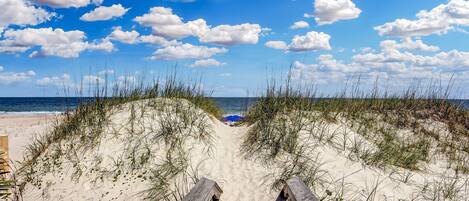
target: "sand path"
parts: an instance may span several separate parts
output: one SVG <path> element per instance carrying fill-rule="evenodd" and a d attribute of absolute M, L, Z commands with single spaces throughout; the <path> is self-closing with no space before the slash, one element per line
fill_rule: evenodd
<path fill-rule="evenodd" d="M 270 185 L 272 181 L 268 174 L 270 173 L 268 168 L 257 162 L 245 159 L 240 152 L 240 148 L 243 136 L 247 133 L 248 127 L 231 127 L 224 124 L 222 122 L 216 121 L 214 125 L 215 135 L 215 142 L 213 152 L 208 160 L 204 162 L 201 169 L 200 176 L 205 176 L 216 181 L 224 191 L 222 195 L 221 199 L 225 201 L 262 201 L 275 200 L 275 196 L 279 192 L 271 192 Z"/>

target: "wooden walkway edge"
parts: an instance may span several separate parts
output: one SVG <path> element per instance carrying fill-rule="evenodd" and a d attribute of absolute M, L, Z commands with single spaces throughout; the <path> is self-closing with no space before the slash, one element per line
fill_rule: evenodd
<path fill-rule="evenodd" d="M 219 201 L 222 193 L 224 192 L 222 190 L 215 181 L 203 177 L 191 190 L 183 199 L 182 201 Z"/>
<path fill-rule="evenodd" d="M 276 201 L 320 201 L 304 183 L 300 178 L 295 176 L 286 182 Z M 223 191 L 215 181 L 208 179 L 204 177 L 197 183 L 183 199 L 182 201 L 220 201 L 221 195 Z"/>

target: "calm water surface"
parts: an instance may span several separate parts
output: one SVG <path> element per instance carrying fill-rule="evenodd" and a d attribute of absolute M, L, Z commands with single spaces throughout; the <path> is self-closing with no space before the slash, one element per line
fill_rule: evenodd
<path fill-rule="evenodd" d="M 93 98 L 74 98 L 52 97 L 45 97 L 23 98 L 0 98 L 0 114 L 13 114 L 22 113 L 26 114 L 47 113 L 60 113 L 67 110 L 72 110 L 80 103 L 84 101 L 93 101 Z M 247 110 L 247 108 L 251 106 L 256 102 L 257 98 L 211 98 L 224 110 L 225 114 L 241 114 Z M 450 100 L 456 104 L 461 104 L 464 108 L 469 109 L 469 100 Z"/>

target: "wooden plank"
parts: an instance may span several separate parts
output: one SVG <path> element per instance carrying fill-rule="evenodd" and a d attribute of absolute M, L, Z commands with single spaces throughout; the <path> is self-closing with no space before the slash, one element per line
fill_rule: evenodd
<path fill-rule="evenodd" d="M 295 176 L 286 182 L 286 183 L 280 194 L 276 200 L 277 201 L 320 201 L 304 183 L 301 179 Z"/>
<path fill-rule="evenodd" d="M 182 201 L 219 201 L 222 193 L 224 192 L 222 190 L 215 181 L 208 179 L 204 177 L 200 180 L 183 199 Z"/>
<path fill-rule="evenodd" d="M 9 170 L 9 165 L 8 167 L 9 159 L 9 154 L 8 156 L 9 146 L 8 135 L 0 135 L 0 152 L 2 152 L 2 154 L 1 156 L 5 163 L 4 165 L 3 163 L 1 168 L 0 166 L 0 171 L 4 172 L 4 171 L 8 172 Z"/>

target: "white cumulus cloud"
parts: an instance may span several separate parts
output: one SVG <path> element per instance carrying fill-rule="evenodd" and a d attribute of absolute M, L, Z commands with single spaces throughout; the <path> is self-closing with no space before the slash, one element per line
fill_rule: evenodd
<path fill-rule="evenodd" d="M 64 75 L 56 76 L 44 77 L 36 81 L 36 85 L 39 86 L 46 87 L 50 86 L 57 87 L 62 87 L 67 88 L 72 87 L 75 85 L 71 78 L 72 77 L 68 74 L 62 74 Z"/>
<path fill-rule="evenodd" d="M 292 51 L 300 51 L 323 50 L 330 50 L 331 48 L 329 42 L 331 37 L 327 34 L 320 32 L 311 31 L 306 34 L 307 35 L 301 36 L 297 35 L 293 38 L 291 43 L 289 46 L 289 50 Z"/>
<path fill-rule="evenodd" d="M 295 22 L 291 27 L 290 25 L 290 29 L 298 29 L 307 28 L 309 27 L 309 23 L 305 21 L 299 21 Z"/>
<path fill-rule="evenodd" d="M 444 34 L 458 26 L 469 26 L 469 0 L 449 0 L 447 4 L 442 4 L 429 11 L 427 10 L 423 10 L 417 13 L 415 20 L 403 19 L 396 19 L 395 21 L 386 23 L 382 25 L 373 28 L 381 35 L 386 36 L 410 37 L 417 36 L 425 36 L 433 34 Z"/>
<path fill-rule="evenodd" d="M 226 53 L 228 50 L 224 48 L 209 47 L 203 46 L 195 46 L 187 43 L 182 45 L 170 46 L 166 47 L 156 50 L 151 58 L 151 59 L 166 60 L 189 59 L 204 59 L 209 58 L 217 54 Z"/>
<path fill-rule="evenodd" d="M 170 46 L 181 45 L 179 44 L 181 43 L 176 40 L 168 40 L 165 38 L 160 36 L 152 35 L 143 35 L 139 37 L 139 42 L 142 43 L 146 43 L 160 46 L 167 47 L 165 46 Z"/>
<path fill-rule="evenodd" d="M 217 26 L 208 30 L 199 35 L 200 39 L 200 42 L 209 43 L 219 44 L 223 45 L 246 44 L 257 44 L 259 39 L 259 35 L 262 31 L 261 26 L 257 24 L 253 24 L 245 23 L 247 24 L 235 25 L 223 25 Z"/>
<path fill-rule="evenodd" d="M 6 72 L 2 66 L 0 66 L 0 84 L 3 85 L 7 85 L 14 84 L 22 82 L 27 81 L 36 76 L 36 73 L 34 71 L 18 72 Z"/>
<path fill-rule="evenodd" d="M 393 80 L 393 84 L 397 85 L 410 82 L 415 79 L 422 80 L 430 80 L 436 78 L 444 80 L 449 80 L 453 75 L 455 80 L 462 83 L 469 84 L 466 78 L 469 74 L 469 52 L 464 52 L 456 50 L 437 52 L 433 54 L 428 54 L 429 51 L 439 51 L 437 47 L 425 44 L 421 41 L 414 41 L 407 39 L 401 42 L 391 41 L 383 41 L 381 44 L 381 50 L 373 50 L 367 51 L 357 54 L 352 57 L 350 62 L 344 62 L 336 59 L 331 55 L 321 55 L 317 58 L 317 62 L 312 64 L 305 64 L 298 61 L 294 63 L 291 74 L 294 79 L 312 81 L 319 83 L 330 83 L 334 82 L 339 83 L 344 81 L 356 75 L 358 75 L 365 80 L 375 80 L 377 75 L 382 79 L 388 79 Z M 423 51 L 425 54 L 418 53 Z M 411 52 L 406 50 L 414 50 Z"/>
<path fill-rule="evenodd" d="M 50 13 L 43 9 L 32 5 L 28 1 L 22 0 L 0 0 L 0 34 L 2 30 L 10 25 L 17 25 L 21 26 L 32 25 L 36 25 L 42 23 L 51 19 L 56 13 Z"/>
<path fill-rule="evenodd" d="M 358 18 L 361 12 L 361 10 L 350 0 L 315 0 L 314 5 L 315 9 L 314 14 L 315 21 L 320 25 L 331 24 L 337 21 L 342 20 L 348 20 Z M 305 15 L 308 17 L 311 15 Z"/>
<path fill-rule="evenodd" d="M 188 65 L 193 68 L 202 67 L 216 67 L 226 65 L 226 63 L 217 61 L 218 60 L 212 59 L 205 59 L 201 60 L 198 60 L 193 63 L 194 64 Z"/>
<path fill-rule="evenodd" d="M 137 31 L 134 30 L 130 31 L 122 31 L 122 28 L 120 27 L 114 27 L 114 29 L 108 37 L 109 39 L 119 41 L 123 43 L 130 44 L 134 44 L 137 42 L 140 35 Z"/>
<path fill-rule="evenodd" d="M 297 52 L 307 51 L 322 50 L 330 50 L 331 48 L 329 41 L 330 41 L 331 36 L 325 33 L 321 32 L 310 31 L 305 35 L 295 35 L 289 45 L 282 41 L 268 41 L 265 45 L 270 48 L 290 51 Z"/>
<path fill-rule="evenodd" d="M 300 35 L 295 35 L 289 45 L 282 41 L 269 41 L 264 45 L 270 48 L 289 51 L 296 52 L 301 52 L 319 50 L 330 50 L 332 46 L 328 43 L 332 36 L 322 32 L 311 31 L 302 36 Z"/>
<path fill-rule="evenodd" d="M 152 7 L 149 13 L 137 17 L 133 20 L 144 26 L 151 27 L 154 34 L 168 38 L 174 39 L 178 39 L 193 35 L 199 35 L 203 32 L 206 32 L 208 28 L 205 20 L 201 19 L 191 21 L 184 23 L 180 17 L 176 15 L 174 15 L 171 8 L 159 7 Z"/>
<path fill-rule="evenodd" d="M 283 41 L 269 41 L 265 43 L 265 46 L 273 49 L 287 50 L 288 49 L 288 45 Z"/>
<path fill-rule="evenodd" d="M 73 7 L 77 8 L 86 6 L 90 4 L 94 4 L 97 5 L 101 4 L 104 0 L 31 0 L 34 2 L 38 4 L 49 5 L 47 6 L 58 8 L 68 8 Z"/>
<path fill-rule="evenodd" d="M 74 58 L 78 57 L 80 53 L 86 50 L 99 50 L 109 52 L 115 49 L 111 41 L 105 40 L 98 42 L 89 42 L 85 41 L 86 37 L 84 32 L 76 30 L 70 31 L 65 31 L 59 28 L 55 29 L 49 28 L 41 28 L 37 29 L 31 28 L 26 29 L 18 30 L 6 30 L 3 36 L 5 39 L 0 41 L 0 52 L 12 53 L 17 52 L 22 52 L 36 47 L 40 47 L 40 49 L 32 52 L 29 57 L 54 56 L 68 58 Z"/>
<path fill-rule="evenodd" d="M 120 17 L 124 15 L 129 9 L 124 8 L 121 4 L 115 4 L 109 7 L 101 6 L 92 11 L 88 13 L 86 13 L 80 17 L 80 20 L 85 21 L 104 21 L 109 20 L 116 17 Z"/>
<path fill-rule="evenodd" d="M 441 49 L 439 47 L 425 44 L 422 40 L 414 40 L 410 38 L 403 38 L 400 43 L 394 40 L 386 40 L 381 42 L 380 45 L 382 49 L 404 49 L 413 50 L 426 51 L 433 52 L 438 51 Z"/>
<path fill-rule="evenodd" d="M 191 36 L 199 37 L 199 42 L 225 45 L 248 44 L 256 44 L 264 28 L 257 24 L 246 23 L 237 25 L 221 25 L 213 27 L 209 26 L 204 19 L 200 19 L 184 22 L 182 18 L 174 14 L 172 8 L 158 7 L 151 8 L 149 13 L 137 17 L 133 20 L 137 22 L 142 26 L 151 27 L 154 35 L 163 37 L 169 39 L 182 39 Z"/>
<path fill-rule="evenodd" d="M 112 40 L 117 41 L 128 44 L 135 44 L 146 43 L 165 47 L 168 46 L 175 45 L 179 45 L 180 43 L 176 40 L 168 40 L 165 38 L 160 36 L 152 35 L 141 35 L 136 31 L 135 30 L 129 31 L 124 31 L 123 32 L 122 27 L 114 27 L 114 30 L 105 38 L 108 40 Z"/>

